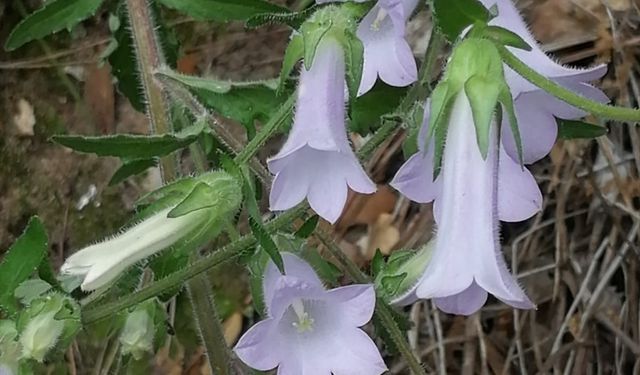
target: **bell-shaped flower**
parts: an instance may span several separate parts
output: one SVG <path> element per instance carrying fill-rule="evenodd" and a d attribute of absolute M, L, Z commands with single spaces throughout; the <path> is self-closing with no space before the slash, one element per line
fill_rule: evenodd
<path fill-rule="evenodd" d="M 369 179 L 352 150 L 347 137 L 345 122 L 345 67 L 344 54 L 340 43 L 331 37 L 325 37 L 319 44 L 310 70 L 302 69 L 297 95 L 297 102 L 293 126 L 286 142 L 278 154 L 268 160 L 268 168 L 275 176 L 270 195 L 270 209 L 276 211 L 285 210 L 291 208 L 306 198 L 314 211 L 331 223 L 337 221 L 346 203 L 348 188 L 361 193 L 373 193 L 377 186 Z"/>
<path fill-rule="evenodd" d="M 374 311 L 376 296 L 372 285 L 354 285 L 326 290 L 317 275 L 309 265 L 293 254 L 282 253 L 286 275 L 281 274 L 272 261 L 267 265 L 263 283 L 263 290 L 267 318 L 251 327 L 240 339 L 234 350 L 241 360 L 254 369 L 265 371 L 278 367 L 277 375 L 308 375 L 313 374 L 356 375 L 379 375 L 387 370 L 377 347 L 367 334 L 359 328 L 370 320 Z"/>
<path fill-rule="evenodd" d="M 557 138 L 557 126 L 553 116 L 564 119 L 574 119 L 584 117 L 586 113 L 550 95 L 505 66 L 505 76 L 515 101 L 516 111 L 523 147 L 523 159 L 526 164 L 532 163 L 542 158 L 548 154 Z M 509 30 L 518 35 L 532 47 L 531 51 L 516 48 L 508 47 L 513 54 L 530 67 L 551 80 L 587 98 L 598 101 L 605 102 L 610 101 L 600 89 L 594 87 L 588 83 L 603 77 L 607 71 L 607 65 L 600 65 L 587 69 L 572 68 L 557 63 L 543 51 L 529 30 L 524 20 L 511 0 L 480 0 L 488 8 L 497 6 L 498 15 L 490 21 L 491 25 L 499 26 Z M 517 159 L 517 149 L 509 126 L 502 126 L 502 138 L 504 148 L 512 158 Z"/>
<path fill-rule="evenodd" d="M 362 41 L 364 48 L 364 60 L 362 77 L 358 91 L 358 95 L 363 95 L 373 87 L 378 77 L 387 84 L 398 87 L 408 86 L 417 80 L 417 66 L 412 50 L 405 37 L 407 21 L 418 4 L 418 0 L 379 0 L 362 20 L 357 28 L 357 36 Z M 318 4 L 344 0 L 316 0 Z M 356 0 L 360 2 L 367 0 Z"/>
<path fill-rule="evenodd" d="M 211 172 L 195 178 L 184 179 L 166 186 L 154 194 L 166 194 L 165 201 L 161 200 L 155 213 L 151 213 L 141 221 L 110 238 L 82 249 L 70 256 L 61 267 L 61 274 L 82 276 L 83 280 L 81 286 L 82 290 L 92 291 L 109 284 L 128 268 L 142 260 L 169 248 L 187 246 L 194 248 L 211 239 L 221 228 L 220 222 L 227 219 L 240 205 L 242 197 L 237 182 L 225 172 Z M 166 199 L 170 199 L 173 204 L 167 204 Z"/>

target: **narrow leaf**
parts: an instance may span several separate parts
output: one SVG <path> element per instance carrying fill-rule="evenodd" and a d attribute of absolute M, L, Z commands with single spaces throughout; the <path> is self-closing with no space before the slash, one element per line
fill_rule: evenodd
<path fill-rule="evenodd" d="M 0 265 L 0 307 L 1 307 L 12 313 L 16 311 L 17 306 L 13 294 L 17 286 L 30 277 L 33 272 L 37 270 L 43 259 L 46 253 L 48 248 L 46 231 L 42 223 L 37 217 L 33 217 L 29 222 L 24 232 L 11 247 Z"/>
<path fill-rule="evenodd" d="M 157 159 L 139 159 L 137 160 L 127 161 L 122 164 L 119 169 L 115 172 L 110 180 L 108 185 L 112 186 L 116 185 L 130 177 L 136 175 L 140 174 L 144 172 L 149 168 L 157 166 Z"/>
<path fill-rule="evenodd" d="M 585 139 L 596 138 L 608 134 L 608 128 L 598 125 L 577 120 L 568 120 L 556 118 L 556 120 L 558 127 L 558 134 L 561 139 Z"/>
<path fill-rule="evenodd" d="M 28 16 L 19 23 L 12 31 L 5 44 L 5 49 L 10 51 L 16 49 L 33 40 L 42 38 L 48 35 L 59 31 L 63 29 L 71 30 L 75 25 L 94 14 L 104 0 L 53 0 L 45 3 L 45 5 Z"/>
<path fill-rule="evenodd" d="M 202 130 L 201 123 L 199 128 L 192 128 L 180 133 L 149 136 L 139 135 L 123 134 L 103 136 L 57 135 L 51 138 L 55 142 L 79 152 L 95 154 L 99 156 L 113 156 L 131 160 L 134 159 L 150 159 L 155 157 L 164 156 L 179 149 L 183 148 L 196 141 Z"/>
<path fill-rule="evenodd" d="M 532 51 L 532 47 L 517 34 L 510 31 L 504 28 L 496 26 L 487 26 L 483 31 L 485 37 L 490 39 L 503 45 L 517 48 L 528 51 Z"/>
<path fill-rule="evenodd" d="M 246 20 L 258 14 L 270 12 L 275 12 L 282 13 L 289 12 L 288 9 L 282 7 L 263 0 L 163 0 L 158 0 L 161 4 L 170 8 L 175 9 L 192 17 L 197 20 L 225 22 L 235 20 Z"/>
<path fill-rule="evenodd" d="M 358 97 L 358 92 L 362 77 L 364 61 L 364 45 L 354 33 L 347 33 L 346 45 L 344 45 L 346 62 L 346 68 L 347 84 L 350 96 L 350 101 L 354 101 Z"/>
<path fill-rule="evenodd" d="M 298 29 L 307 18 L 317 9 L 315 5 L 305 9 L 305 10 L 298 12 L 277 12 L 263 13 L 253 16 L 246 21 L 245 27 L 249 29 L 254 29 L 265 25 L 282 24 L 286 25 L 294 29 Z"/>
<path fill-rule="evenodd" d="M 298 61 L 303 57 L 304 51 L 304 41 L 302 36 L 297 35 L 292 38 L 287 47 L 284 55 L 282 68 L 279 79 L 278 90 L 279 94 L 282 91 L 286 84 L 286 80 L 290 75 Z"/>
<path fill-rule="evenodd" d="M 315 215 L 311 217 L 294 233 L 295 238 L 296 237 L 301 238 L 308 238 L 313 232 L 317 226 L 317 225 L 319 221 L 319 215 Z"/>
<path fill-rule="evenodd" d="M 255 220 L 254 218 L 250 217 L 249 222 L 252 232 L 258 241 L 258 242 L 262 249 L 264 249 L 276 266 L 277 266 L 281 273 L 285 273 L 284 265 L 283 260 L 279 251 L 275 243 L 271 237 L 262 224 Z"/>

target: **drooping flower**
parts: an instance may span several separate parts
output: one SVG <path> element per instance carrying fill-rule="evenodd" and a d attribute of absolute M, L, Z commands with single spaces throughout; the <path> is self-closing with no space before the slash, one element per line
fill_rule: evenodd
<path fill-rule="evenodd" d="M 266 269 L 263 284 L 263 291 L 267 318 L 253 326 L 240 339 L 234 350 L 240 359 L 252 368 L 265 371 L 278 367 L 278 375 L 308 375 L 312 374 L 357 375 L 375 375 L 383 373 L 387 369 L 375 344 L 360 328 L 371 319 L 375 304 L 375 293 L 372 285 L 353 285 L 327 290 L 309 265 L 293 254 L 282 253 L 286 275 L 282 275 L 271 261 Z"/>
<path fill-rule="evenodd" d="M 557 138 L 557 126 L 553 116 L 564 119 L 574 119 L 584 117 L 587 113 L 552 96 L 531 83 L 505 65 L 505 76 L 515 101 L 516 110 L 523 147 L 523 157 L 526 164 L 532 163 L 542 158 L 548 154 Z M 602 78 L 607 73 L 607 66 L 603 64 L 586 69 L 568 67 L 557 63 L 543 51 L 528 28 L 524 20 L 511 0 L 480 0 L 488 8 L 497 6 L 498 14 L 489 24 L 502 27 L 517 34 L 532 47 L 531 51 L 508 47 L 515 56 L 542 75 L 575 92 L 590 99 L 603 102 L 609 101 L 606 95 L 599 89 L 588 83 Z M 503 145 L 507 152 L 513 159 L 517 161 L 517 151 L 511 131 L 510 126 L 502 126 L 502 133 Z"/>
<path fill-rule="evenodd" d="M 193 179 L 186 179 L 164 187 L 171 202 L 167 201 L 154 213 L 145 218 L 141 222 L 126 229 L 121 233 L 109 239 L 86 247 L 71 255 L 61 267 L 61 274 L 76 275 L 83 277 L 82 290 L 93 291 L 112 282 L 126 269 L 142 260 L 173 246 L 186 246 L 197 247 L 220 231 L 219 221 L 225 219 L 237 209 L 241 202 L 240 190 L 236 181 L 225 172 L 210 172 Z M 178 217 L 169 217 L 171 212 L 196 189 L 211 189 L 212 193 L 207 195 L 208 200 L 204 205 Z"/>
<path fill-rule="evenodd" d="M 366 174 L 352 150 L 347 137 L 345 122 L 345 66 L 343 50 L 339 42 L 330 37 L 325 37 L 319 45 L 310 70 L 302 69 L 297 95 L 297 102 L 293 127 L 286 142 L 278 154 L 268 160 L 268 168 L 275 176 L 270 195 L 270 208 L 275 211 L 285 210 L 291 208 L 306 198 L 313 209 L 322 217 L 333 224 L 338 219 L 346 203 L 348 187 L 357 192 L 369 194 L 375 191 L 376 187 Z"/>
<path fill-rule="evenodd" d="M 417 65 L 411 48 L 405 38 L 406 28 L 406 22 L 418 4 L 418 0 L 379 0 L 362 20 L 357 28 L 357 35 L 364 45 L 364 61 L 362 78 L 357 95 L 363 95 L 373 87 L 378 77 L 387 84 L 398 87 L 408 86 L 417 80 Z M 346 1 L 344 0 L 317 0 L 316 3 L 325 3 L 335 1 Z"/>
<path fill-rule="evenodd" d="M 477 121 L 464 88 L 455 98 L 447 130 L 440 176 L 433 182 L 434 142 L 425 145 L 430 125 L 430 102 L 426 105 L 424 122 L 419 135 L 419 151 L 406 162 L 392 181 L 393 186 L 414 201 L 424 203 L 434 201 L 434 214 L 438 228 L 432 258 L 415 290 L 402 296 L 395 302 L 402 303 L 411 302 L 413 293 L 417 298 L 433 298 L 438 307 L 447 312 L 461 314 L 472 314 L 485 303 L 488 293 L 517 308 L 533 308 L 532 304 L 509 272 L 500 250 L 499 237 L 499 220 L 511 222 L 526 220 L 541 209 L 542 195 L 532 175 L 517 162 L 518 156 L 509 116 L 505 116 L 499 129 L 493 118 L 489 131 L 489 147 L 484 159 L 478 145 Z M 585 113 L 558 100 L 506 69 L 504 76 L 512 96 L 522 144 L 523 161 L 528 163 L 538 160 L 549 152 L 557 137 L 557 125 L 553 116 L 570 119 L 581 117 Z M 499 16 L 491 22 L 519 34 L 533 47 L 533 52 L 513 51 L 530 66 L 560 84 L 592 99 L 606 101 L 606 96 L 599 90 L 585 83 L 602 76 L 607 68 L 599 67 L 588 70 L 569 69 L 555 63 L 538 47 L 510 0 L 497 0 Z M 483 0 L 483 4 L 491 6 L 497 2 Z M 466 61 L 473 61 L 474 57 L 467 56 Z M 469 73 L 468 77 L 483 72 Z"/>

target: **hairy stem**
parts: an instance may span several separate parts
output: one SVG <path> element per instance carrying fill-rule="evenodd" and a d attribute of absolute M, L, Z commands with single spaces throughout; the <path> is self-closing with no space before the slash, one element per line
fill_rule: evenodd
<path fill-rule="evenodd" d="M 168 117 L 166 98 L 162 89 L 153 78 L 153 72 L 159 67 L 165 65 L 165 57 L 156 33 L 153 15 L 147 0 L 126 0 L 127 7 L 132 34 L 133 43 L 135 47 L 139 72 L 147 107 L 147 114 L 150 120 L 150 134 L 159 134 L 172 132 L 172 127 Z M 161 159 L 161 170 L 165 181 L 173 180 L 177 175 L 177 163 L 175 157 L 168 156 Z"/>
<path fill-rule="evenodd" d="M 213 374 L 226 375 L 231 374 L 231 353 L 225 341 L 224 332 L 211 291 L 212 289 L 205 273 L 190 280 L 187 284 L 187 290 L 192 304 L 194 316 L 202 342 L 207 352 L 207 357 Z"/>
<path fill-rule="evenodd" d="M 631 108 L 616 107 L 591 100 L 575 93 L 548 79 L 531 68 L 521 61 L 504 46 L 497 46 L 504 62 L 517 73 L 535 85 L 557 98 L 571 105 L 597 116 L 608 119 L 621 121 L 640 122 L 640 110 Z"/>

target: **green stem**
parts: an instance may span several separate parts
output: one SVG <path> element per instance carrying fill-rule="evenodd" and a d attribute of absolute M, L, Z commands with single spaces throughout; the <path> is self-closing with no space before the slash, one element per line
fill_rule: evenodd
<path fill-rule="evenodd" d="M 413 373 L 417 375 L 427 375 L 422 365 L 418 362 L 402 332 L 394 320 L 389 306 L 379 297 L 376 304 L 375 315 L 382 324 L 400 353 Z M 371 279 L 359 269 L 357 265 L 352 262 L 332 239 L 322 229 L 317 229 L 315 235 L 327 248 L 332 255 L 342 266 L 347 273 L 355 282 L 366 284 L 372 283 Z"/>
<path fill-rule="evenodd" d="M 154 19 L 147 0 L 126 0 L 133 42 L 135 47 L 140 78 L 147 105 L 147 114 L 150 120 L 150 134 L 160 134 L 172 132 L 172 127 L 167 114 L 168 107 L 164 93 L 162 89 L 153 78 L 153 72 L 159 67 L 165 65 L 165 57 L 156 33 Z M 161 168 L 164 181 L 170 181 L 176 177 L 178 171 L 176 157 L 168 156 L 161 159 Z"/>
<path fill-rule="evenodd" d="M 192 304 L 194 316 L 202 341 L 207 352 L 207 357 L 213 374 L 227 375 L 231 374 L 231 353 L 226 343 L 224 332 L 217 310 L 206 273 L 192 279 L 187 282 L 187 290 Z"/>
<path fill-rule="evenodd" d="M 559 99 L 571 105 L 597 116 L 608 119 L 621 121 L 640 122 L 640 110 L 631 108 L 627 108 L 617 107 L 593 101 L 575 93 L 550 80 L 537 72 L 525 64 L 514 55 L 504 46 L 497 46 L 498 49 L 505 63 L 518 74 L 522 76 L 530 82 Z"/>
<path fill-rule="evenodd" d="M 292 94 L 279 109 L 249 143 L 244 148 L 236 157 L 235 160 L 239 165 L 245 163 L 252 158 L 255 153 L 260 149 L 273 134 L 284 126 L 290 120 L 296 98 L 295 94 Z"/>
<path fill-rule="evenodd" d="M 256 245 L 256 238 L 252 235 L 246 235 L 207 256 L 203 257 L 162 279 L 153 282 L 133 293 L 113 302 L 102 305 L 91 303 L 85 306 L 82 316 L 84 324 L 90 324 L 105 318 L 111 317 L 118 312 L 138 304 L 150 298 L 160 295 L 165 291 L 182 285 L 185 281 L 239 256 L 244 251 Z M 300 205 L 279 216 L 264 226 L 271 234 L 291 224 L 295 219 L 302 217 L 306 213 L 307 205 Z"/>

